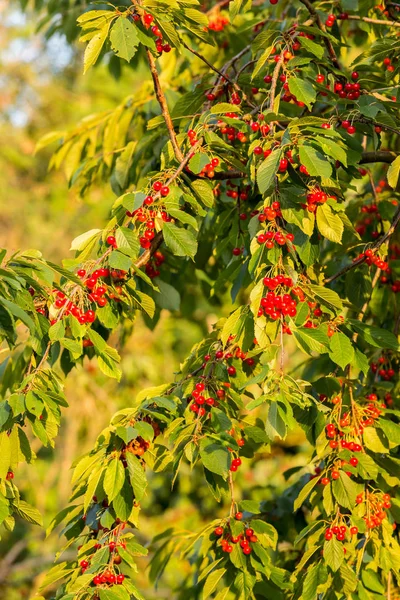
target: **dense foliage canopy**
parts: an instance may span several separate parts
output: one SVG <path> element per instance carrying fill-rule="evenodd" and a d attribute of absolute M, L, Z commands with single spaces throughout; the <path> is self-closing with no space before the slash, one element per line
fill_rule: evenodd
<path fill-rule="evenodd" d="M 156 0 L 93 4 L 67 2 L 36 2 L 40 29 L 48 38 L 62 31 L 69 43 L 84 42 L 83 71 L 106 63 L 118 86 L 132 69 L 139 79 L 133 93 L 112 109 L 86 116 L 72 128 L 48 133 L 37 143 L 37 153 L 51 147 L 50 167 L 63 170 L 69 182 L 84 197 L 103 181 L 109 184 L 115 196 L 109 220 L 73 239 L 70 254 L 60 265 L 34 250 L 0 253 L 0 329 L 5 359 L 1 364 L 0 443 L 0 522 L 10 532 L 17 517 L 41 525 L 41 515 L 18 491 L 18 464 L 36 460 L 31 441 L 54 448 L 62 414 L 69 416 L 64 381 L 75 367 L 92 358 L 106 376 L 123 382 L 119 352 L 139 311 L 149 329 L 155 329 L 163 309 L 194 318 L 203 296 L 211 306 L 228 308 L 228 316 L 214 322 L 210 333 L 191 349 L 174 381 L 142 390 L 99 435 L 94 449 L 75 462 L 70 503 L 53 519 L 49 532 L 61 525 L 69 560 L 60 555 L 44 581 L 41 593 L 58 600 L 124 600 L 145 598 L 136 583 L 137 563 L 149 550 L 140 543 L 141 510 L 159 473 L 165 487 L 179 485 L 180 472 L 189 464 L 195 486 L 222 507 L 198 532 L 178 521 L 175 529 L 157 531 L 151 547 L 150 580 L 158 582 L 173 555 L 178 553 L 182 571 L 166 597 L 226 600 L 334 599 L 373 600 L 398 597 L 400 552 L 396 521 L 400 521 L 399 472 L 400 425 L 398 412 L 400 249 L 396 228 L 400 220 L 398 185 L 400 169 L 399 4 L 376 5 L 369 0 L 334 2 L 237 0 L 198 4 L 197 0 Z M 243 483 L 297 428 L 304 432 L 310 453 L 285 471 L 286 490 L 249 489 Z"/>

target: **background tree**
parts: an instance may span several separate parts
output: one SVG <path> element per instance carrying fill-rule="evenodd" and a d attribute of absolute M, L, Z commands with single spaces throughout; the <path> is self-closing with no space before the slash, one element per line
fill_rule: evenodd
<path fill-rule="evenodd" d="M 399 150 L 397 5 L 352 4 L 297 3 L 221 2 L 214 6 L 173 0 L 119 5 L 41 4 L 41 26 L 49 37 L 63 33 L 71 44 L 78 35 L 85 44 L 84 73 L 101 61 L 130 95 L 69 127 L 45 135 L 36 150 L 55 144 L 49 166 L 63 169 L 70 184 L 93 208 L 105 181 L 114 195 L 109 222 L 100 230 L 97 209 L 88 231 L 72 240 L 73 257 L 60 263 L 32 250 L 2 255 L 0 312 L 4 343 L 0 443 L 1 519 L 9 533 L 21 517 L 40 525 L 41 515 L 18 488 L 17 464 L 32 461 L 40 447 L 54 447 L 62 410 L 76 393 L 64 393 L 64 376 L 82 385 L 79 376 L 93 358 L 100 372 L 118 382 L 123 405 L 97 439 L 94 449 L 75 462 L 71 502 L 50 523 L 49 532 L 62 523 L 67 543 L 41 587 L 53 597 L 110 600 L 149 597 L 204 598 L 363 598 L 396 597 L 399 547 L 396 531 L 399 427 L 396 409 L 399 328 L 396 229 L 400 216 L 396 191 L 400 167 Z M 137 310 L 160 344 L 161 310 L 174 311 L 198 325 L 196 344 L 172 381 L 139 391 L 134 402 L 123 397 L 129 391 L 129 363 L 138 353 L 129 336 Z M 150 546 L 150 581 L 162 580 L 162 591 L 149 591 L 141 573 L 153 529 L 157 534 Z M 19 96 L 9 104 L 14 119 Z M 265 473 L 271 474 L 273 486 L 265 485 Z M 74 71 L 69 81 L 81 81 Z"/>

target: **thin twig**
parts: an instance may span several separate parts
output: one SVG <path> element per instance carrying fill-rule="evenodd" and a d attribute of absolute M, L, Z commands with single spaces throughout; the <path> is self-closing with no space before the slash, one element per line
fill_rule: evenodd
<path fill-rule="evenodd" d="M 161 109 L 164 120 L 167 127 L 170 139 L 176 159 L 179 161 L 183 161 L 183 155 L 179 147 L 176 136 L 173 123 L 171 117 L 164 93 L 161 87 L 157 69 L 155 60 L 150 50 L 147 50 L 146 52 L 151 73 L 153 79 L 156 96 Z"/>
<path fill-rule="evenodd" d="M 205 57 L 195 50 L 189 46 L 184 42 L 183 43 L 184 47 L 201 60 L 211 69 L 215 72 L 222 78 L 223 78 L 235 88 L 235 89 L 240 90 L 240 87 L 223 72 L 210 63 Z"/>
<path fill-rule="evenodd" d="M 400 205 L 399 205 L 392 220 L 391 224 L 387 232 L 369 248 L 372 250 L 376 250 L 384 243 L 388 240 L 395 231 L 400 221 Z M 330 283 L 349 271 L 356 267 L 365 262 L 366 258 L 364 255 L 363 257 L 359 258 L 339 271 L 335 274 L 325 280 L 325 284 Z"/>
<path fill-rule="evenodd" d="M 281 69 L 283 62 L 283 53 L 282 51 L 279 61 L 278 60 L 274 69 L 272 77 L 270 93 L 269 106 L 270 109 L 273 110 L 273 108 L 275 100 L 276 90 L 279 73 Z"/>
<path fill-rule="evenodd" d="M 357 15 L 348 15 L 348 17 L 346 17 L 346 20 L 354 20 L 361 21 L 373 24 L 382 25 L 391 27 L 400 27 L 400 22 L 391 21 L 371 18 L 367 17 L 361 17 Z"/>
<path fill-rule="evenodd" d="M 319 15 L 314 7 L 309 0 L 299 0 L 308 9 L 309 13 L 313 16 L 318 27 L 323 33 L 326 33 L 326 28 Z M 331 41 L 327 38 L 323 37 L 324 42 L 330 56 L 332 62 L 335 67 L 340 70 L 340 65 L 336 53 L 334 49 Z"/>

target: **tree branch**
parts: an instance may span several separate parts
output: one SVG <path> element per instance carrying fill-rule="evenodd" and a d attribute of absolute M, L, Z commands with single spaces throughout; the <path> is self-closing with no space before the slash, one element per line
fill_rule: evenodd
<path fill-rule="evenodd" d="M 373 24 L 389 26 L 390 27 L 400 27 L 400 22 L 391 21 L 371 18 L 367 17 L 362 17 L 355 15 L 348 15 L 348 17 L 346 17 L 346 20 L 352 20 L 361 21 Z"/>
<path fill-rule="evenodd" d="M 179 161 L 183 161 L 183 155 L 179 147 L 174 128 L 168 107 L 164 93 L 161 87 L 154 57 L 150 50 L 146 50 L 149 65 L 153 80 L 156 96 L 161 109 L 162 114 L 167 127 L 170 139 L 176 159 Z"/>
<path fill-rule="evenodd" d="M 280 60 L 277 62 L 273 72 L 271 84 L 270 96 L 269 101 L 269 107 L 272 111 L 274 105 L 276 90 L 279 73 L 281 69 L 283 62 L 283 53 L 281 53 Z"/>
<path fill-rule="evenodd" d="M 230 170 L 232 171 L 220 172 L 215 172 L 214 177 L 210 178 L 213 180 L 224 180 L 240 178 L 244 178 L 247 174 L 243 172 L 238 170 Z"/>
<path fill-rule="evenodd" d="M 381 162 L 390 164 L 396 159 L 398 155 L 394 152 L 390 151 L 371 151 L 367 152 L 363 152 L 362 157 L 359 164 L 365 164 L 370 163 Z"/>
<path fill-rule="evenodd" d="M 318 27 L 323 33 L 326 33 L 326 28 L 324 24 L 321 20 L 319 15 L 312 4 L 309 0 L 299 0 L 308 9 L 309 13 L 313 16 Z M 323 39 L 326 47 L 330 56 L 332 62 L 335 67 L 340 70 L 341 68 L 335 51 L 333 47 L 332 43 L 329 39 L 324 37 Z"/>

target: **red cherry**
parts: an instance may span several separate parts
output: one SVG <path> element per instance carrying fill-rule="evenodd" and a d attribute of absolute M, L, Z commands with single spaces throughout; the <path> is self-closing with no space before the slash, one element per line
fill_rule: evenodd
<path fill-rule="evenodd" d="M 281 172 L 286 171 L 286 170 L 288 166 L 288 160 L 285 158 L 284 158 L 280 160 L 279 167 L 279 171 Z"/>
<path fill-rule="evenodd" d="M 77 271 L 77 275 L 80 279 L 81 278 L 85 277 L 86 273 L 86 270 L 82 269 L 81 269 Z"/>
<path fill-rule="evenodd" d="M 90 323 L 94 322 L 96 317 L 95 312 L 91 310 L 87 310 L 84 317 L 85 318 L 85 322 Z"/>
<path fill-rule="evenodd" d="M 118 574 L 116 578 L 117 584 L 122 584 L 125 578 L 126 577 L 122 574 Z"/>
<path fill-rule="evenodd" d="M 111 246 L 115 246 L 116 245 L 116 241 L 115 237 L 110 235 L 111 236 L 108 236 L 106 240 L 107 244 Z"/>
<path fill-rule="evenodd" d="M 223 529 L 220 525 L 219 527 L 217 527 L 214 531 L 215 535 L 220 536 L 222 535 L 224 530 Z"/>
<path fill-rule="evenodd" d="M 163 197 L 168 196 L 168 195 L 170 192 L 170 188 L 167 186 L 162 186 L 160 190 L 160 192 Z"/>
<path fill-rule="evenodd" d="M 356 535 L 358 532 L 358 527 L 354 526 L 350 528 L 350 532 L 352 535 Z"/>
<path fill-rule="evenodd" d="M 243 513 L 241 512 L 237 512 L 235 515 L 235 519 L 240 521 L 240 519 L 241 521 L 243 517 Z"/>
<path fill-rule="evenodd" d="M 352 125 L 351 125 L 347 128 L 347 132 L 351 135 L 355 133 L 356 132 L 356 128 Z"/>
<path fill-rule="evenodd" d="M 227 369 L 228 374 L 231 376 L 237 375 L 236 374 L 236 370 L 234 366 L 229 366 Z"/>
<path fill-rule="evenodd" d="M 355 71 L 353 71 L 351 75 L 351 77 L 355 82 L 359 77 L 359 73 Z"/>
<path fill-rule="evenodd" d="M 155 191 L 158 192 L 160 191 L 162 187 L 162 183 L 159 181 L 155 181 L 152 186 Z"/>

